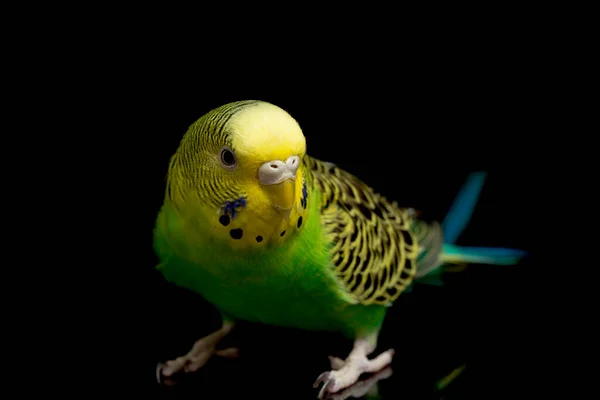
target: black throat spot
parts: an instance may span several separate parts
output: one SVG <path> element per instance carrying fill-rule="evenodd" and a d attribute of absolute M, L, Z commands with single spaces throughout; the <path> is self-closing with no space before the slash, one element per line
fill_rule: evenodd
<path fill-rule="evenodd" d="M 231 229 L 230 231 L 230 235 L 232 238 L 237 240 L 242 239 L 243 235 L 243 231 L 241 228 L 237 228 L 235 229 Z"/>

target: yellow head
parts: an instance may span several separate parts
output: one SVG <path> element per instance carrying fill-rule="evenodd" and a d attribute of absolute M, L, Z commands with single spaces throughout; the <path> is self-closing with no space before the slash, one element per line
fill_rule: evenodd
<path fill-rule="evenodd" d="M 305 138 L 299 125 L 287 112 L 272 104 L 260 101 L 241 101 L 224 105 L 209 112 L 191 125 L 171 161 L 168 180 L 167 197 L 178 210 L 203 214 L 197 223 L 216 240 L 225 240 L 235 247 L 263 246 L 267 243 L 284 241 L 290 227 L 297 225 L 297 220 L 304 212 L 302 202 L 304 178 L 301 166 L 306 150 Z"/>

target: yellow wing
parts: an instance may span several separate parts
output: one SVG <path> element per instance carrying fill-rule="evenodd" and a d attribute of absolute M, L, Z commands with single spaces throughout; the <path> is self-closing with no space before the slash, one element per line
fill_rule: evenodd
<path fill-rule="evenodd" d="M 401 208 L 394 202 L 390 202 L 354 176 L 330 163 L 320 161 L 305 155 L 304 162 L 307 173 L 307 184 L 321 193 L 321 216 L 323 227 L 330 237 L 332 242 L 331 251 L 332 259 L 337 275 L 353 298 L 365 305 L 373 304 L 390 305 L 411 282 L 417 274 L 417 258 L 423 260 L 419 267 L 429 268 L 438 265 L 438 249 L 441 245 L 441 230 L 437 224 L 430 225 L 416 220 L 414 210 Z M 419 239 L 428 243 L 427 249 L 419 245 Z"/>

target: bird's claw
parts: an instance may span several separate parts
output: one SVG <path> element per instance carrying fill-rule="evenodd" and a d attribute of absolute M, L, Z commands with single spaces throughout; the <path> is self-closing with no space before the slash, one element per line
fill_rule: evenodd
<path fill-rule="evenodd" d="M 326 378 L 329 373 L 329 371 L 327 371 L 320 374 L 315 381 L 313 385 L 313 388 L 317 388 L 321 383 L 325 381 Z"/>
<path fill-rule="evenodd" d="M 163 370 L 166 365 L 165 363 L 159 362 L 158 364 L 157 362 L 156 373 L 156 377 L 158 384 L 163 384 L 168 386 L 172 386 L 176 383 L 176 379 L 174 379 L 175 377 L 164 375 Z"/>
<path fill-rule="evenodd" d="M 317 388 L 322 382 L 323 384 L 318 394 L 318 399 L 323 399 L 327 395 L 337 391 L 339 384 L 338 379 L 333 375 L 331 371 L 326 371 L 319 375 L 313 385 L 314 388 Z"/>
<path fill-rule="evenodd" d="M 159 362 L 156 367 L 155 375 L 158 383 L 160 384 L 161 382 L 162 373 L 162 369 L 164 365 L 163 363 Z"/>

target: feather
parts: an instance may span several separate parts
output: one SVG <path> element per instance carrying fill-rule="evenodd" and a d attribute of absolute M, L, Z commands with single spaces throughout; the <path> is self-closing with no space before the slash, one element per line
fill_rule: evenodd
<path fill-rule="evenodd" d="M 419 250 L 417 237 L 411 230 L 414 214 L 413 210 L 403 209 L 376 193 L 368 186 L 356 177 L 330 163 L 326 163 L 305 155 L 304 162 L 311 190 L 320 194 L 320 210 L 322 223 L 331 245 L 330 250 L 333 267 L 340 283 L 351 296 L 363 305 L 377 304 L 389 306 L 411 283 L 416 273 Z"/>
<path fill-rule="evenodd" d="M 516 249 L 502 248 L 471 247 L 457 246 L 445 243 L 441 257 L 442 261 L 446 263 L 459 263 L 463 262 L 481 264 L 508 265 L 513 265 L 528 254 L 524 251 Z"/>
<path fill-rule="evenodd" d="M 455 243 L 457 239 L 468 223 L 472 215 L 486 176 L 486 172 L 477 172 L 469 175 L 468 179 L 461 189 L 445 218 L 442 224 L 444 233 L 444 243 Z"/>

